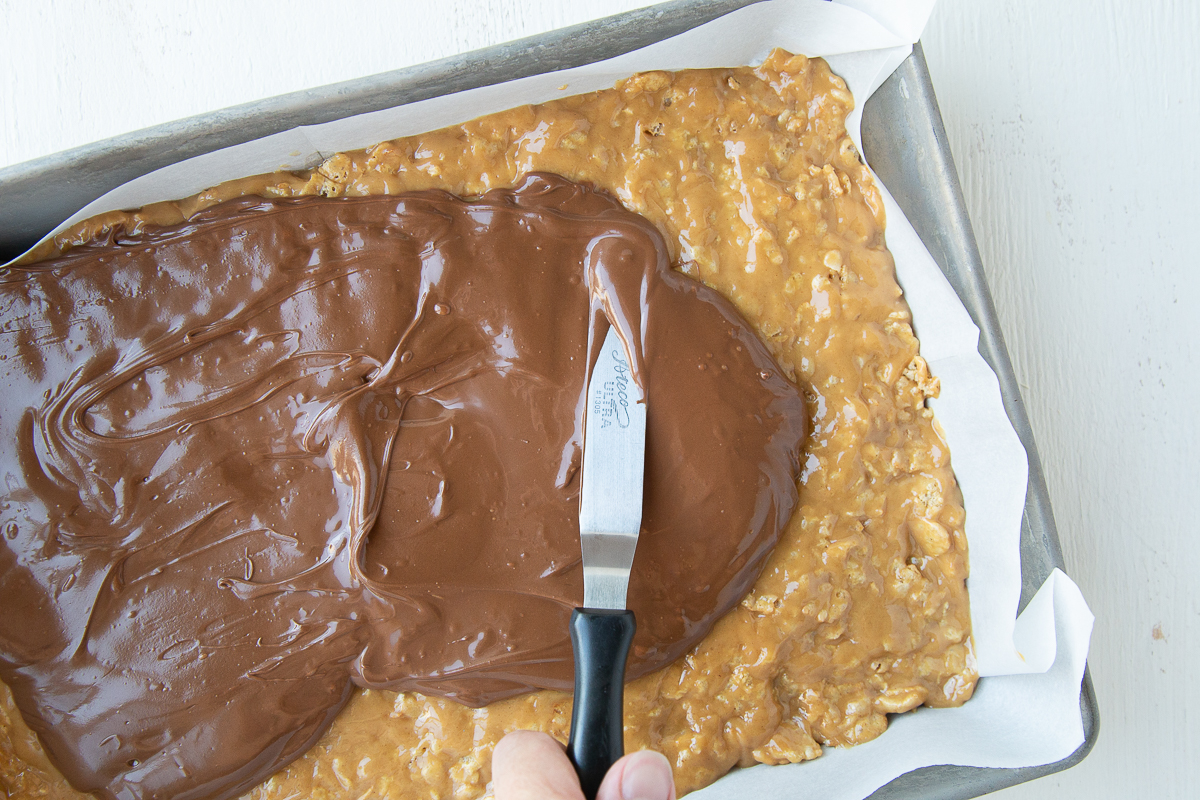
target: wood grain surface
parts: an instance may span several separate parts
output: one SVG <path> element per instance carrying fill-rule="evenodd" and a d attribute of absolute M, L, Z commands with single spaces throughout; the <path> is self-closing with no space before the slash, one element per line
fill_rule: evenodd
<path fill-rule="evenodd" d="M 1200 163 L 1193 145 L 1200 129 L 1200 4 L 1190 0 L 940 0 L 924 37 L 926 52 L 1005 333 L 1041 450 L 1069 569 L 1098 616 L 1090 662 L 1101 708 L 1102 733 L 1092 756 L 1073 770 L 1002 792 L 1004 798 L 1192 798 L 1200 796 L 1200 691 L 1191 670 L 1200 660 L 1200 529 L 1200 434 L 1198 430 L 1200 265 L 1196 242 L 1200 224 Z M 436 0 L 257 3 L 187 0 L 171 3 L 0 0 L 0 167 L 141 127 L 263 97 L 380 72 L 646 5 L 626 0 Z"/>
<path fill-rule="evenodd" d="M 1000 793 L 1006 798 L 1200 798 L 1200 691 L 1193 669 L 1200 659 L 1200 539 L 1196 517 L 1200 501 L 1200 426 L 1196 423 L 1200 376 L 1200 281 L 1197 131 L 1200 127 L 1200 5 L 1190 0 L 1139 2 L 1132 0 L 940 0 L 924 36 L 925 50 L 1006 339 L 1039 445 L 1068 567 L 1097 616 L 1089 661 L 1101 711 L 1101 737 L 1089 758 L 1070 771 Z"/>

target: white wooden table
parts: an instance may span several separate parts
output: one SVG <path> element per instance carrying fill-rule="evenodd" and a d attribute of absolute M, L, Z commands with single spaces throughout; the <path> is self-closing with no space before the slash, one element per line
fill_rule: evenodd
<path fill-rule="evenodd" d="M 1102 736 L 1090 758 L 1071 771 L 1001 793 L 1004 798 L 1200 798 L 1200 690 L 1192 669 L 1200 662 L 1200 539 L 1196 523 L 1200 477 L 1200 346 L 1196 346 L 1200 301 L 1200 161 L 1191 145 L 1200 129 L 1200 4 L 1189 0 L 940 0 L 924 37 L 925 48 L 1009 347 L 1037 435 L 1070 572 L 1085 592 L 1097 617 L 1090 662 L 1102 713 Z M 163 3 L 0 0 L 0 166 L 191 114 L 416 63 L 645 5 L 635 0 L 438 0 L 247 3 L 230 0 Z"/>

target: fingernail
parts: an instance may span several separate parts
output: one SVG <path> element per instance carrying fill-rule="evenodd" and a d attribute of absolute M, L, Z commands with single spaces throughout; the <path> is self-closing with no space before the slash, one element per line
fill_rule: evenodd
<path fill-rule="evenodd" d="M 664 755 L 651 751 L 641 751 L 631 758 L 622 776 L 621 791 L 624 800 L 671 800 L 673 796 L 673 779 L 670 764 Z"/>

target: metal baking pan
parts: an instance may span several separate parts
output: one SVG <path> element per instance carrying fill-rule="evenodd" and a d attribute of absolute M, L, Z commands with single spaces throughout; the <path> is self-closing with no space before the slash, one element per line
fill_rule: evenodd
<path fill-rule="evenodd" d="M 441 95 L 611 58 L 688 30 L 758 0 L 679 0 L 417 66 L 250 103 L 162 125 L 0 169 L 0 264 L 20 253 L 84 205 L 130 179 L 183 159 L 306 124 L 315 124 Z M 1054 568 L 1065 568 L 1036 446 L 997 318 L 923 54 L 919 46 L 865 105 L 861 132 L 867 156 L 913 224 L 980 329 L 979 351 L 997 374 L 1006 410 L 1029 456 L 1029 482 L 1021 535 L 1022 609 Z M 1047 765 L 1015 769 L 989 769 L 936 765 L 902 775 L 871 795 L 871 800 L 964 800 L 1066 769 L 1082 760 L 1094 746 L 1099 730 L 1099 714 L 1089 673 L 1085 671 L 1080 701 L 1085 741 L 1069 758 Z"/>
<path fill-rule="evenodd" d="M 912 54 L 865 104 L 862 125 L 863 145 L 868 161 L 883 180 L 980 329 L 979 351 L 998 376 L 1005 409 L 1029 457 L 1029 477 L 1021 534 L 1022 591 L 1019 609 L 1023 609 L 1055 567 L 1066 571 L 1038 452 L 990 293 L 923 52 L 918 42 Z M 963 800 L 1067 769 L 1084 760 L 1099 735 L 1099 712 L 1089 672 L 1086 666 L 1079 700 L 1085 741 L 1073 754 L 1060 761 L 1040 766 L 1011 769 L 990 769 L 944 765 L 923 768 L 901 776 L 872 794 L 869 800 Z"/>

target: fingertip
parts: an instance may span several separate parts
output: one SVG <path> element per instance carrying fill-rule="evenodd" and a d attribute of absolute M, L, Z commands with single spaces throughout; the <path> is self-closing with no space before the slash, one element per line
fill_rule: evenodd
<path fill-rule="evenodd" d="M 597 800 L 675 800 L 676 794 L 671 766 L 667 758 L 656 751 L 642 750 L 625 756 L 613 765 L 602 783 L 597 795 Z"/>
<path fill-rule="evenodd" d="M 492 785 L 496 800 L 583 800 L 578 778 L 566 755 L 562 745 L 546 733 L 522 730 L 510 732 L 497 743 L 492 756 Z"/>
<path fill-rule="evenodd" d="M 493 762 L 499 761 L 507 765 L 511 759 L 524 752 L 539 752 L 546 749 L 551 745 L 558 747 L 558 743 L 549 735 L 539 731 L 522 730 L 508 732 L 496 745 L 493 752 Z"/>

